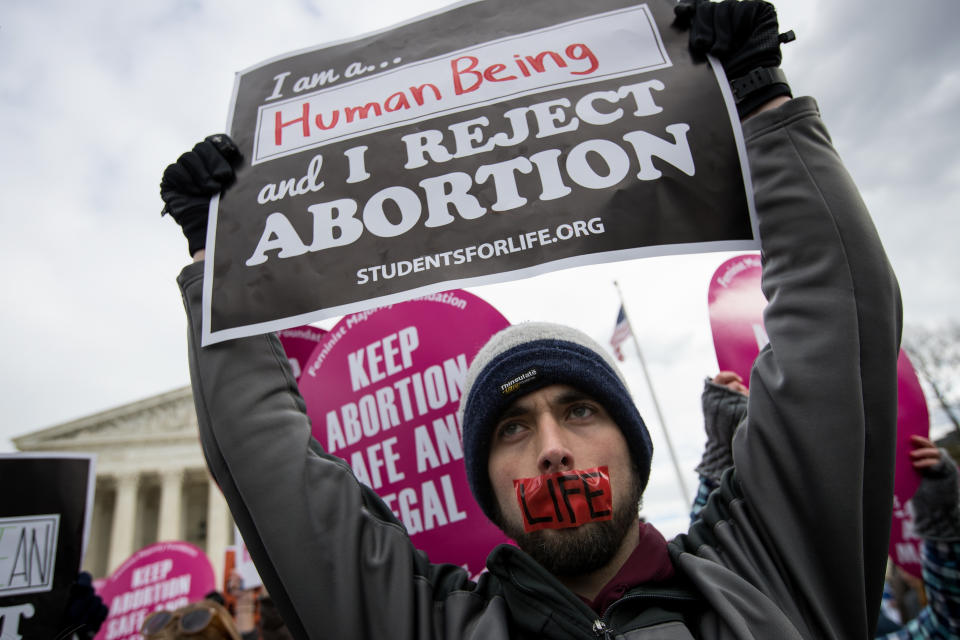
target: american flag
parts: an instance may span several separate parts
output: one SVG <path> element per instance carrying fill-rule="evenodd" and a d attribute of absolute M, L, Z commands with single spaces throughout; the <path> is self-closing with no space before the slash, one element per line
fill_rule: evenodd
<path fill-rule="evenodd" d="M 631 330 L 622 304 L 619 310 L 615 327 L 612 335 L 610 341 L 614 353 L 618 360 L 622 361 L 626 360 L 620 346 L 631 336 Z"/>

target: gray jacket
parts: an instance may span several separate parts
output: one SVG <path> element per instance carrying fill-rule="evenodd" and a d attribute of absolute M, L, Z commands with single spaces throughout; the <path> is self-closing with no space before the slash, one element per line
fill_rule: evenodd
<path fill-rule="evenodd" d="M 487 561 L 490 571 L 474 584 L 460 567 L 430 564 L 413 546 L 400 523 L 371 490 L 358 483 L 345 462 L 324 453 L 312 438 L 303 403 L 279 342 L 271 335 L 239 339 L 200 349 L 202 264 L 188 265 L 179 278 L 190 323 L 190 363 L 202 445 L 212 473 L 225 496 L 264 581 L 297 638 L 559 638 L 726 639 L 867 638 L 878 617 L 891 509 L 896 401 L 896 363 L 901 324 L 897 284 L 864 205 L 832 147 L 812 99 L 802 98 L 748 120 L 744 127 L 757 204 L 764 257 L 763 290 L 770 302 L 764 319 L 770 342 L 753 367 L 747 422 L 733 440 L 734 471 L 728 472 L 689 532 L 668 544 L 683 590 L 636 590 L 611 606 L 603 620 L 523 553 L 509 546 L 496 549 Z"/>

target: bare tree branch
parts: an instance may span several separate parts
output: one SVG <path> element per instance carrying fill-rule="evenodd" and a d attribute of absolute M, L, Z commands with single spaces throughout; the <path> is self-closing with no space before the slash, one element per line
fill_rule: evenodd
<path fill-rule="evenodd" d="M 931 395 L 935 397 L 940 407 L 953 425 L 955 430 L 960 434 L 960 416 L 957 408 L 960 403 L 960 322 L 952 321 L 938 327 L 932 328 L 916 326 L 907 327 L 904 333 L 904 347 L 922 381 Z"/>

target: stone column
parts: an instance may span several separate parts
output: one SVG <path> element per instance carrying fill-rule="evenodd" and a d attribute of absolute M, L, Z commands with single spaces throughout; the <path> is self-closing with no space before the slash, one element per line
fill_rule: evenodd
<path fill-rule="evenodd" d="M 163 541 L 182 540 L 182 491 L 184 475 L 184 469 L 180 469 L 164 470 L 161 474 L 161 490 L 157 541 Z"/>
<path fill-rule="evenodd" d="M 107 568 L 108 575 L 117 569 L 121 563 L 133 553 L 139 475 L 134 472 L 116 475 L 117 486 L 111 531 Z"/>
<path fill-rule="evenodd" d="M 206 548 L 207 554 L 214 568 L 214 574 L 218 585 L 223 585 L 224 559 L 226 548 L 231 542 L 232 524 L 229 512 L 222 494 L 220 490 L 212 478 L 210 478 L 208 489 L 207 522 L 207 531 Z"/>

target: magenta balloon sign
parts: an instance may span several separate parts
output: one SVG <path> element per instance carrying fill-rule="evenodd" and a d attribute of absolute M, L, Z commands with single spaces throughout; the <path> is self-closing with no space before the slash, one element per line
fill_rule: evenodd
<path fill-rule="evenodd" d="M 742 377 L 745 385 L 749 386 L 749 374 L 754 360 L 767 341 L 762 319 L 762 312 L 767 303 L 760 288 L 761 262 L 759 254 L 748 254 L 729 259 L 718 268 L 711 279 L 708 295 L 709 312 L 716 353 L 720 370 L 734 371 Z"/>
<path fill-rule="evenodd" d="M 495 545 L 508 540 L 487 520 L 469 492 L 462 461 L 461 429 L 457 413 L 468 365 L 491 335 L 509 325 L 506 319 L 485 301 L 462 290 L 454 290 L 343 317 L 314 352 L 299 382 L 316 438 L 328 452 L 347 460 L 359 480 L 376 491 L 403 523 L 416 546 L 429 554 L 431 561 L 464 565 L 473 577 L 483 570 L 487 553 Z"/>
<path fill-rule="evenodd" d="M 898 361 L 898 418 L 897 449 L 895 465 L 895 490 L 893 519 L 890 540 L 889 554 L 895 563 L 914 576 L 921 577 L 920 537 L 914 531 L 912 506 L 908 501 L 913 497 L 920 483 L 920 476 L 912 467 L 908 454 L 911 448 L 909 442 L 912 435 L 929 436 L 929 416 L 925 398 L 916 373 L 905 351 L 901 350 Z"/>
<path fill-rule="evenodd" d="M 750 254 L 734 257 L 720 265 L 711 279 L 708 295 L 709 313 L 719 369 L 736 371 L 748 385 L 750 369 L 760 350 L 768 342 L 761 315 L 766 303 L 760 287 L 761 264 L 759 255 Z M 919 547 L 920 539 L 914 532 L 912 521 L 912 509 L 909 502 L 919 485 L 919 476 L 912 468 L 909 457 L 911 435 L 929 435 L 929 417 L 925 399 L 916 374 L 905 352 L 901 351 L 898 360 L 898 413 L 895 470 L 894 508 L 889 550 L 894 562 L 913 575 L 920 576 L 921 571 Z"/>
<path fill-rule="evenodd" d="M 109 608 L 109 614 L 94 640 L 112 640 L 141 639 L 139 630 L 145 618 L 152 612 L 164 609 L 173 610 L 192 602 L 202 600 L 205 595 L 216 588 L 213 567 L 204 552 L 194 545 L 184 542 L 161 542 L 146 547 L 136 552 L 117 569 L 96 591 Z"/>

